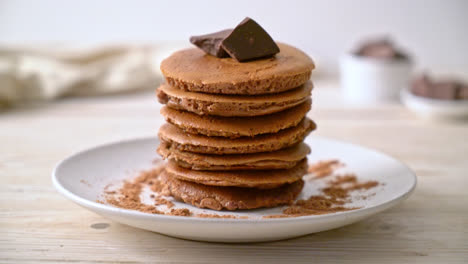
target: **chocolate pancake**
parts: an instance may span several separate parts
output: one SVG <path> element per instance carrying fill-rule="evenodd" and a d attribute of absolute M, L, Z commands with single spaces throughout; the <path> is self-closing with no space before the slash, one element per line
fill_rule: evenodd
<path fill-rule="evenodd" d="M 161 113 L 168 122 L 189 133 L 196 134 L 200 134 L 210 136 L 217 136 L 235 138 L 246 136 L 251 137 L 262 134 L 275 133 L 281 130 L 297 125 L 304 117 L 311 107 L 311 99 L 297 106 L 277 113 L 254 117 L 230 117 L 208 116 L 201 116 L 190 112 L 177 110 L 167 107 L 161 108 Z"/>
<path fill-rule="evenodd" d="M 173 125 L 167 123 L 161 126 L 158 135 L 161 141 L 180 151 L 185 151 L 210 154 L 239 154 L 265 152 L 273 151 L 292 146 L 302 141 L 310 132 L 316 128 L 315 123 L 308 118 L 304 118 L 297 126 L 291 127 L 272 134 L 265 134 L 252 137 L 243 137 L 232 139 L 221 137 L 211 137 L 200 135 L 187 133 Z"/>
<path fill-rule="evenodd" d="M 200 171 L 188 169 L 178 166 L 174 161 L 169 161 L 166 167 L 166 173 L 170 176 L 182 180 L 199 183 L 200 184 L 214 186 L 231 186 L 251 188 L 268 189 L 275 188 L 287 183 L 292 183 L 302 178 L 307 172 L 308 167 L 307 163 L 307 159 L 304 159 L 294 167 L 290 169 L 262 170 L 248 170 L 226 171 Z"/>
<path fill-rule="evenodd" d="M 167 172 L 163 172 L 160 176 L 160 180 L 166 184 L 172 196 L 177 199 L 200 208 L 207 208 L 215 210 L 220 210 L 224 209 L 228 210 L 251 209 L 266 207 L 273 207 L 292 203 L 302 190 L 304 183 L 302 179 L 289 184 L 285 184 L 277 188 L 269 189 L 244 188 L 238 187 L 231 187 L 209 186 L 187 181 L 180 180 L 170 176 Z"/>
<path fill-rule="evenodd" d="M 289 45 L 278 43 L 280 52 L 273 57 L 255 60 L 247 62 L 239 62 L 232 58 L 219 58 L 209 55 L 197 48 L 187 49 L 175 52 L 161 63 L 161 70 L 168 84 L 174 87 L 188 91 L 208 93 L 223 94 L 252 95 L 277 93 L 293 89 L 300 86 L 308 81 L 315 66 L 311 58 L 301 51 Z"/>
<path fill-rule="evenodd" d="M 310 96 L 313 85 L 309 80 L 303 85 L 292 90 L 281 93 L 265 95 L 250 96 L 240 95 L 229 95 L 211 94 L 191 92 L 176 88 L 166 84 L 162 84 L 157 90 L 157 95 L 160 103 L 166 104 L 170 108 L 192 112 L 200 115 L 231 116 L 256 116 L 269 114 L 281 111 L 293 107 L 306 101 Z"/>
<path fill-rule="evenodd" d="M 168 144 L 165 142 L 161 142 L 158 148 L 158 152 L 163 158 L 176 163 L 181 167 L 194 170 L 255 170 L 278 169 L 288 169 L 294 167 L 301 161 L 306 158 L 306 155 L 310 153 L 310 149 L 305 143 L 300 143 L 294 146 L 287 148 L 271 152 L 267 152 L 247 154 L 215 155 L 211 154 L 204 154 L 181 151 Z"/>

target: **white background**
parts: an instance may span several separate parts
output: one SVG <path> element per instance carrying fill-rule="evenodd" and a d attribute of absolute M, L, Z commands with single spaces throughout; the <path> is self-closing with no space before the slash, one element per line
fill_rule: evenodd
<path fill-rule="evenodd" d="M 348 1 L 343 0 L 321 1 L 255 1 L 251 0 L 219 1 L 102 1 L 93 0 L 73 1 L 50 0 L 38 1 L 14 0 L 0 0 L 0 44 L 35 44 L 54 43 L 85 44 L 133 42 L 143 43 L 165 40 L 187 40 L 190 35 L 206 33 L 234 26 L 246 16 L 250 16 L 258 22 L 272 35 L 274 39 L 290 43 L 304 50 L 314 58 L 322 72 L 335 72 L 339 55 L 351 49 L 363 38 L 384 35 L 391 36 L 411 53 L 420 69 L 468 69 L 468 1 L 458 0 L 439 1 L 435 0 L 400 0 L 394 1 L 370 0 Z"/>

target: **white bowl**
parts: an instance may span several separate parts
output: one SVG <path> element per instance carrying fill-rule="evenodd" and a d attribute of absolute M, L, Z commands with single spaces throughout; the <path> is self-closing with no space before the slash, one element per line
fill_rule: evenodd
<path fill-rule="evenodd" d="M 345 97 L 348 101 L 364 103 L 368 102 L 393 101 L 398 100 L 401 87 L 406 87 L 410 79 L 412 66 L 410 60 L 396 59 L 386 60 L 359 56 L 352 54 L 348 54 L 341 57 L 340 64 L 341 86 Z"/>
<path fill-rule="evenodd" d="M 419 96 L 413 94 L 406 88 L 401 90 L 401 99 L 404 105 L 417 114 L 425 118 L 446 119 L 462 119 L 468 117 L 468 100 L 443 100 L 439 99 L 427 98 Z"/>

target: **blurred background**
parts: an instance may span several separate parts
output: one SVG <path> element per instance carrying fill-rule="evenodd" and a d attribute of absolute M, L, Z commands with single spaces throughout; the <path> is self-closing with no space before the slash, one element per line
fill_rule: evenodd
<path fill-rule="evenodd" d="M 368 38 L 389 37 L 411 57 L 415 71 L 427 70 L 434 72 L 468 72 L 468 15 L 468 0 L 422 0 L 404 1 L 363 0 L 355 1 L 333 0 L 329 1 L 303 0 L 278 1 L 274 0 L 238 0 L 234 2 L 204 1 L 146 1 L 142 0 L 126 1 L 95 1 L 91 0 L 73 1 L 49 0 L 34 1 L 20 0 L 0 0 L 0 86 L 0 99 L 12 102 L 24 99 L 49 98 L 80 94 L 89 95 L 137 89 L 147 83 L 159 80 L 158 67 L 160 60 L 174 50 L 189 45 L 188 39 L 191 35 L 207 33 L 236 26 L 246 15 L 252 17 L 268 31 L 274 39 L 295 45 L 313 57 L 318 66 L 314 74 L 315 78 L 338 78 L 340 56 L 354 49 Z M 142 81 L 136 83 L 128 78 L 129 71 L 138 73 Z M 32 82 L 30 76 L 38 68 L 42 68 L 37 75 L 42 81 Z M 51 72 L 58 76 L 66 76 L 58 82 L 49 81 Z M 104 88 L 77 90 L 73 87 L 84 85 Z M 25 88 L 30 86 L 43 87 L 38 91 Z M 19 67 L 15 63 L 24 59 L 23 66 Z M 127 50 L 129 43 L 138 49 Z M 12 77 L 12 72 L 24 73 Z"/>
<path fill-rule="evenodd" d="M 468 2 L 463 0 L 415 0 L 411 1 L 401 0 L 388 1 L 380 0 L 360 0 L 356 1 L 334 0 L 329 1 L 303 0 L 280 1 L 274 0 L 238 0 L 234 2 L 206 1 L 147 1 L 143 0 L 125 1 L 120 0 L 95 1 L 91 0 L 73 1 L 49 0 L 32 1 L 24 0 L 0 0 L 0 39 L 2 44 L 61 44 L 88 45 L 118 43 L 151 43 L 161 41 L 180 41 L 188 43 L 189 36 L 211 32 L 235 26 L 247 15 L 258 21 L 275 39 L 293 44 L 310 54 L 318 63 L 320 72 L 336 74 L 338 56 L 354 47 L 363 38 L 385 35 L 390 35 L 400 45 L 412 54 L 420 67 L 461 68 L 468 68 L 468 33 Z"/>

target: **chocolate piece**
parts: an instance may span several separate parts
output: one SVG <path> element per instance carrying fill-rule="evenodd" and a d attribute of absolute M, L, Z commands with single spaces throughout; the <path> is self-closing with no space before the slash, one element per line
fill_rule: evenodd
<path fill-rule="evenodd" d="M 432 84 L 430 79 L 429 79 L 427 75 L 424 74 L 417 78 L 416 78 L 412 81 L 411 88 L 412 93 L 419 96 L 428 97 L 431 93 L 430 89 L 431 89 Z"/>
<path fill-rule="evenodd" d="M 432 81 L 425 75 L 423 75 L 413 80 L 411 87 L 411 92 L 416 95 L 430 98 L 446 100 L 468 99 L 468 85 L 452 79 L 441 81 Z"/>
<path fill-rule="evenodd" d="M 204 51 L 209 54 L 221 58 L 230 56 L 221 46 L 221 42 L 232 32 L 232 29 L 227 29 L 221 31 L 209 34 L 197 36 L 190 36 L 190 42 Z"/>
<path fill-rule="evenodd" d="M 408 59 L 407 55 L 400 51 L 396 49 L 391 41 L 387 39 L 383 39 L 381 40 L 373 41 L 365 44 L 358 49 L 355 53 L 356 55 L 375 58 L 382 59 Z"/>
<path fill-rule="evenodd" d="M 455 100 L 457 95 L 458 86 L 459 86 L 457 82 L 453 81 L 443 81 L 439 82 L 435 82 L 432 87 L 431 91 L 431 95 L 430 97 L 438 99 L 449 100 Z"/>
<path fill-rule="evenodd" d="M 463 84 L 465 85 L 460 86 L 458 95 L 458 99 L 466 99 L 464 100 L 468 99 L 468 84 Z"/>
<path fill-rule="evenodd" d="M 222 46 L 227 53 L 233 58 L 234 58 L 240 62 L 274 55 L 280 51 L 279 48 L 267 32 L 257 23 L 253 20 L 247 17 L 222 41 Z"/>

